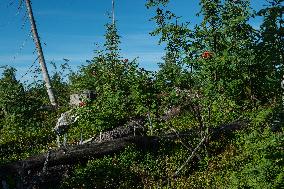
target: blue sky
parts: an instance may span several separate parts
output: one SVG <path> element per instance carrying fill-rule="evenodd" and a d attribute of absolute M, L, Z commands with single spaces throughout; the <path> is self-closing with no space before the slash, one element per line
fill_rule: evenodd
<path fill-rule="evenodd" d="M 86 60 L 92 59 L 96 47 L 95 43 L 103 44 L 105 28 L 103 25 L 109 21 L 107 12 L 111 11 L 111 0 L 33 0 L 33 9 L 37 24 L 39 34 L 41 38 L 44 52 L 47 63 L 53 61 L 57 64 L 64 63 L 63 58 L 71 60 L 68 62 L 74 70 L 82 64 L 86 64 Z M 148 35 L 155 28 L 154 24 L 148 20 L 154 15 L 153 10 L 147 10 L 145 6 L 145 0 L 116 0 L 116 16 L 119 34 L 121 37 L 121 43 L 122 55 L 126 58 L 132 59 L 138 57 L 139 65 L 149 70 L 156 70 L 158 61 L 159 63 L 163 54 L 163 47 L 157 45 L 158 38 Z M 18 71 L 16 76 L 22 80 L 29 80 L 32 75 L 28 69 L 32 64 L 36 58 L 36 54 L 33 54 L 34 50 L 34 44 L 30 35 L 30 26 L 27 19 L 25 23 L 24 15 L 25 11 L 23 9 L 18 15 L 17 6 L 18 0 L 0 0 L 0 66 L 7 65 L 14 66 Z M 199 10 L 199 0 L 172 0 L 168 7 L 174 12 L 192 22 L 193 27 L 201 18 L 194 16 Z M 259 9 L 264 4 L 265 0 L 252 0 L 253 7 Z M 255 27 L 259 26 L 260 20 L 256 20 L 252 22 Z M 10 2 L 15 2 L 10 5 Z M 24 77 L 23 75 L 28 72 Z"/>

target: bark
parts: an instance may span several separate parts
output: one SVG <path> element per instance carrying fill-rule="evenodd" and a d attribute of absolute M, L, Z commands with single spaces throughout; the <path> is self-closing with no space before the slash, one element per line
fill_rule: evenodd
<path fill-rule="evenodd" d="M 53 105 L 51 106 L 57 107 L 57 104 L 56 99 L 54 95 L 50 80 L 50 79 L 46 65 L 46 64 L 42 48 L 36 25 L 32 9 L 31 2 L 30 0 L 25 0 L 26 6 L 30 21 L 31 26 L 31 30 L 35 44 L 36 48 L 38 53 L 39 61 L 41 67 L 43 79 L 44 80 L 48 95 L 50 102 Z"/>
<path fill-rule="evenodd" d="M 34 188 L 44 188 L 44 186 L 47 186 L 52 183 L 60 183 L 60 180 L 72 170 L 72 165 L 81 164 L 85 164 L 88 160 L 102 157 L 106 155 L 111 155 L 120 152 L 126 148 L 127 146 L 135 144 L 139 149 L 146 150 L 151 149 L 155 149 L 157 144 L 158 139 L 157 137 L 137 136 L 130 136 L 100 143 L 93 143 L 75 146 L 71 146 L 66 148 L 61 148 L 57 150 L 51 150 L 47 153 L 43 154 L 24 160 L 16 162 L 6 165 L 0 167 L 0 181 L 4 181 L 10 178 L 14 178 L 20 187 L 16 188 L 27 188 L 37 186 Z"/>
<path fill-rule="evenodd" d="M 111 155 L 123 151 L 126 147 L 134 144 L 138 149 L 145 150 L 151 150 L 154 152 L 158 152 L 159 142 L 163 141 L 173 142 L 177 139 L 187 138 L 197 136 L 197 130 L 189 130 L 188 131 L 179 133 L 172 133 L 161 136 L 130 136 L 111 140 L 100 143 L 91 143 L 80 145 L 71 146 L 54 150 L 51 150 L 44 154 L 42 154 L 23 160 L 0 166 L 0 180 L 5 182 L 6 178 L 14 178 L 19 186 L 15 188 L 27 188 L 31 186 L 37 186 L 39 188 L 46 188 L 42 186 L 50 186 L 54 189 L 54 183 L 60 183 L 61 180 L 72 171 L 72 166 L 79 164 L 86 164 L 89 160 L 103 157 L 106 155 Z M 210 131 L 211 135 L 211 140 L 218 140 L 225 135 L 244 128 L 247 123 L 246 121 L 236 121 L 236 122 L 218 127 Z M 192 160 L 200 146 L 206 140 L 203 138 L 199 145 L 194 149 L 190 157 L 186 160 L 185 165 Z M 179 171 L 175 174 L 177 175 Z"/>
<path fill-rule="evenodd" d="M 115 2 L 116 1 L 112 0 L 112 23 L 114 26 L 115 22 Z"/>

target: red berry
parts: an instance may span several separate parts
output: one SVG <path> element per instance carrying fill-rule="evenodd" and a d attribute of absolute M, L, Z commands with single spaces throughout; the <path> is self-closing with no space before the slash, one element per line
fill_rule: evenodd
<path fill-rule="evenodd" d="M 209 51 L 204 51 L 202 55 L 202 58 L 207 59 L 207 58 L 211 58 L 213 55 L 213 53 Z"/>
<path fill-rule="evenodd" d="M 86 105 L 86 103 L 84 102 L 80 102 L 79 105 L 79 107 L 82 107 Z"/>

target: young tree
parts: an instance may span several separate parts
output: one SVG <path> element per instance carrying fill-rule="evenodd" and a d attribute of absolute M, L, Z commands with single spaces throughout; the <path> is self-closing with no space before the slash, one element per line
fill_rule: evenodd
<path fill-rule="evenodd" d="M 141 69 L 139 69 L 136 60 L 131 61 L 121 58 L 119 44 L 120 46 L 120 37 L 117 31 L 116 22 L 106 24 L 105 42 L 102 50 L 96 50 L 93 60 L 89 62 L 89 65 L 83 67 L 77 75 L 76 74 L 71 77 L 72 85 L 75 90 L 82 90 L 87 89 L 95 91 L 96 97 L 94 101 L 90 103 L 86 108 L 81 108 L 81 113 L 83 118 L 79 123 L 96 131 L 101 131 L 123 125 L 128 120 L 134 117 L 138 117 L 148 111 L 150 95 L 149 96 L 151 86 L 147 86 L 151 83 L 149 73 Z"/>
<path fill-rule="evenodd" d="M 4 116 L 15 115 L 22 115 L 25 110 L 24 103 L 25 105 L 25 97 L 24 99 L 25 93 L 24 88 L 22 84 L 18 81 L 17 82 L 15 74 L 16 70 L 13 68 L 6 68 L 3 72 L 2 77 L 0 80 L 0 109 L 4 112 Z"/>
<path fill-rule="evenodd" d="M 158 64 L 160 68 L 156 74 L 155 87 L 160 91 L 161 95 L 161 100 L 163 105 L 160 107 L 162 110 L 166 110 L 172 106 L 178 104 L 182 99 L 177 98 L 177 91 L 186 90 L 190 89 L 193 85 L 192 75 L 194 67 L 194 64 L 192 64 L 193 53 L 192 48 L 193 37 L 192 32 L 189 28 L 189 22 L 184 23 L 180 22 L 180 17 L 179 17 L 169 10 L 167 10 L 167 3 L 170 1 L 148 1 L 146 5 L 149 8 L 156 8 L 156 15 L 152 19 L 156 24 L 157 28 L 150 35 L 158 36 L 160 37 L 159 44 L 165 44 L 165 54 L 163 58 L 163 62 Z M 190 69 L 190 72 L 187 70 Z"/>

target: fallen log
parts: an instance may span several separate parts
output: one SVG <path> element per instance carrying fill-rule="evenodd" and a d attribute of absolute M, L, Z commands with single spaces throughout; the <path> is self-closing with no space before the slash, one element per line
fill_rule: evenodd
<path fill-rule="evenodd" d="M 140 149 L 149 149 L 156 145 L 159 137 L 147 136 L 132 136 L 130 137 L 126 137 L 104 142 L 100 143 L 93 143 L 81 145 L 71 146 L 65 148 L 61 148 L 57 150 L 51 150 L 47 153 L 43 154 L 23 160 L 5 165 L 0 166 L 0 180 L 5 180 L 9 177 L 16 178 L 16 180 L 21 180 L 23 187 L 16 187 L 19 188 L 25 188 L 31 184 L 31 182 L 37 182 L 43 179 L 50 170 L 56 169 L 56 172 L 62 174 L 62 170 L 71 165 L 80 164 L 84 164 L 89 160 L 102 157 L 106 155 L 111 155 L 119 152 L 126 148 L 126 147 L 134 144 Z"/>
<path fill-rule="evenodd" d="M 68 146 L 65 148 L 60 148 L 57 150 L 50 150 L 49 154 L 48 166 L 53 166 L 71 164 L 84 163 L 90 159 L 99 158 L 104 156 L 113 154 L 122 150 L 126 147 L 130 145 L 135 144 L 140 148 L 144 149 L 158 139 L 156 137 L 144 136 L 136 136 L 134 137 L 126 137 L 100 143 L 91 143 L 82 145 Z M 43 166 L 46 159 L 46 154 L 40 154 L 40 155 L 16 162 L 6 165 L 0 167 L 0 176 L 6 175 L 8 173 L 29 172 L 33 169 L 37 169 Z"/>
<path fill-rule="evenodd" d="M 63 173 L 69 172 L 72 165 L 81 164 L 85 164 L 89 160 L 103 157 L 106 155 L 111 155 L 123 151 L 126 147 L 134 144 L 138 149 L 145 150 L 151 150 L 156 151 L 161 140 L 173 141 L 182 138 L 187 138 L 190 136 L 196 136 L 196 130 L 189 130 L 178 134 L 172 133 L 161 136 L 129 136 L 99 143 L 89 143 L 81 145 L 70 146 L 53 150 L 49 150 L 48 153 L 42 154 L 23 160 L 0 166 L 0 180 L 5 181 L 9 178 L 13 178 L 20 184 L 15 188 L 26 188 L 29 186 L 38 186 L 38 188 L 44 188 L 41 186 L 47 186 L 47 183 L 53 183 L 52 179 L 57 179 L 57 181 L 61 181 Z M 242 129 L 248 122 L 238 121 L 233 123 L 221 126 L 210 131 L 213 140 L 218 138 L 218 136 L 238 130 Z"/>

